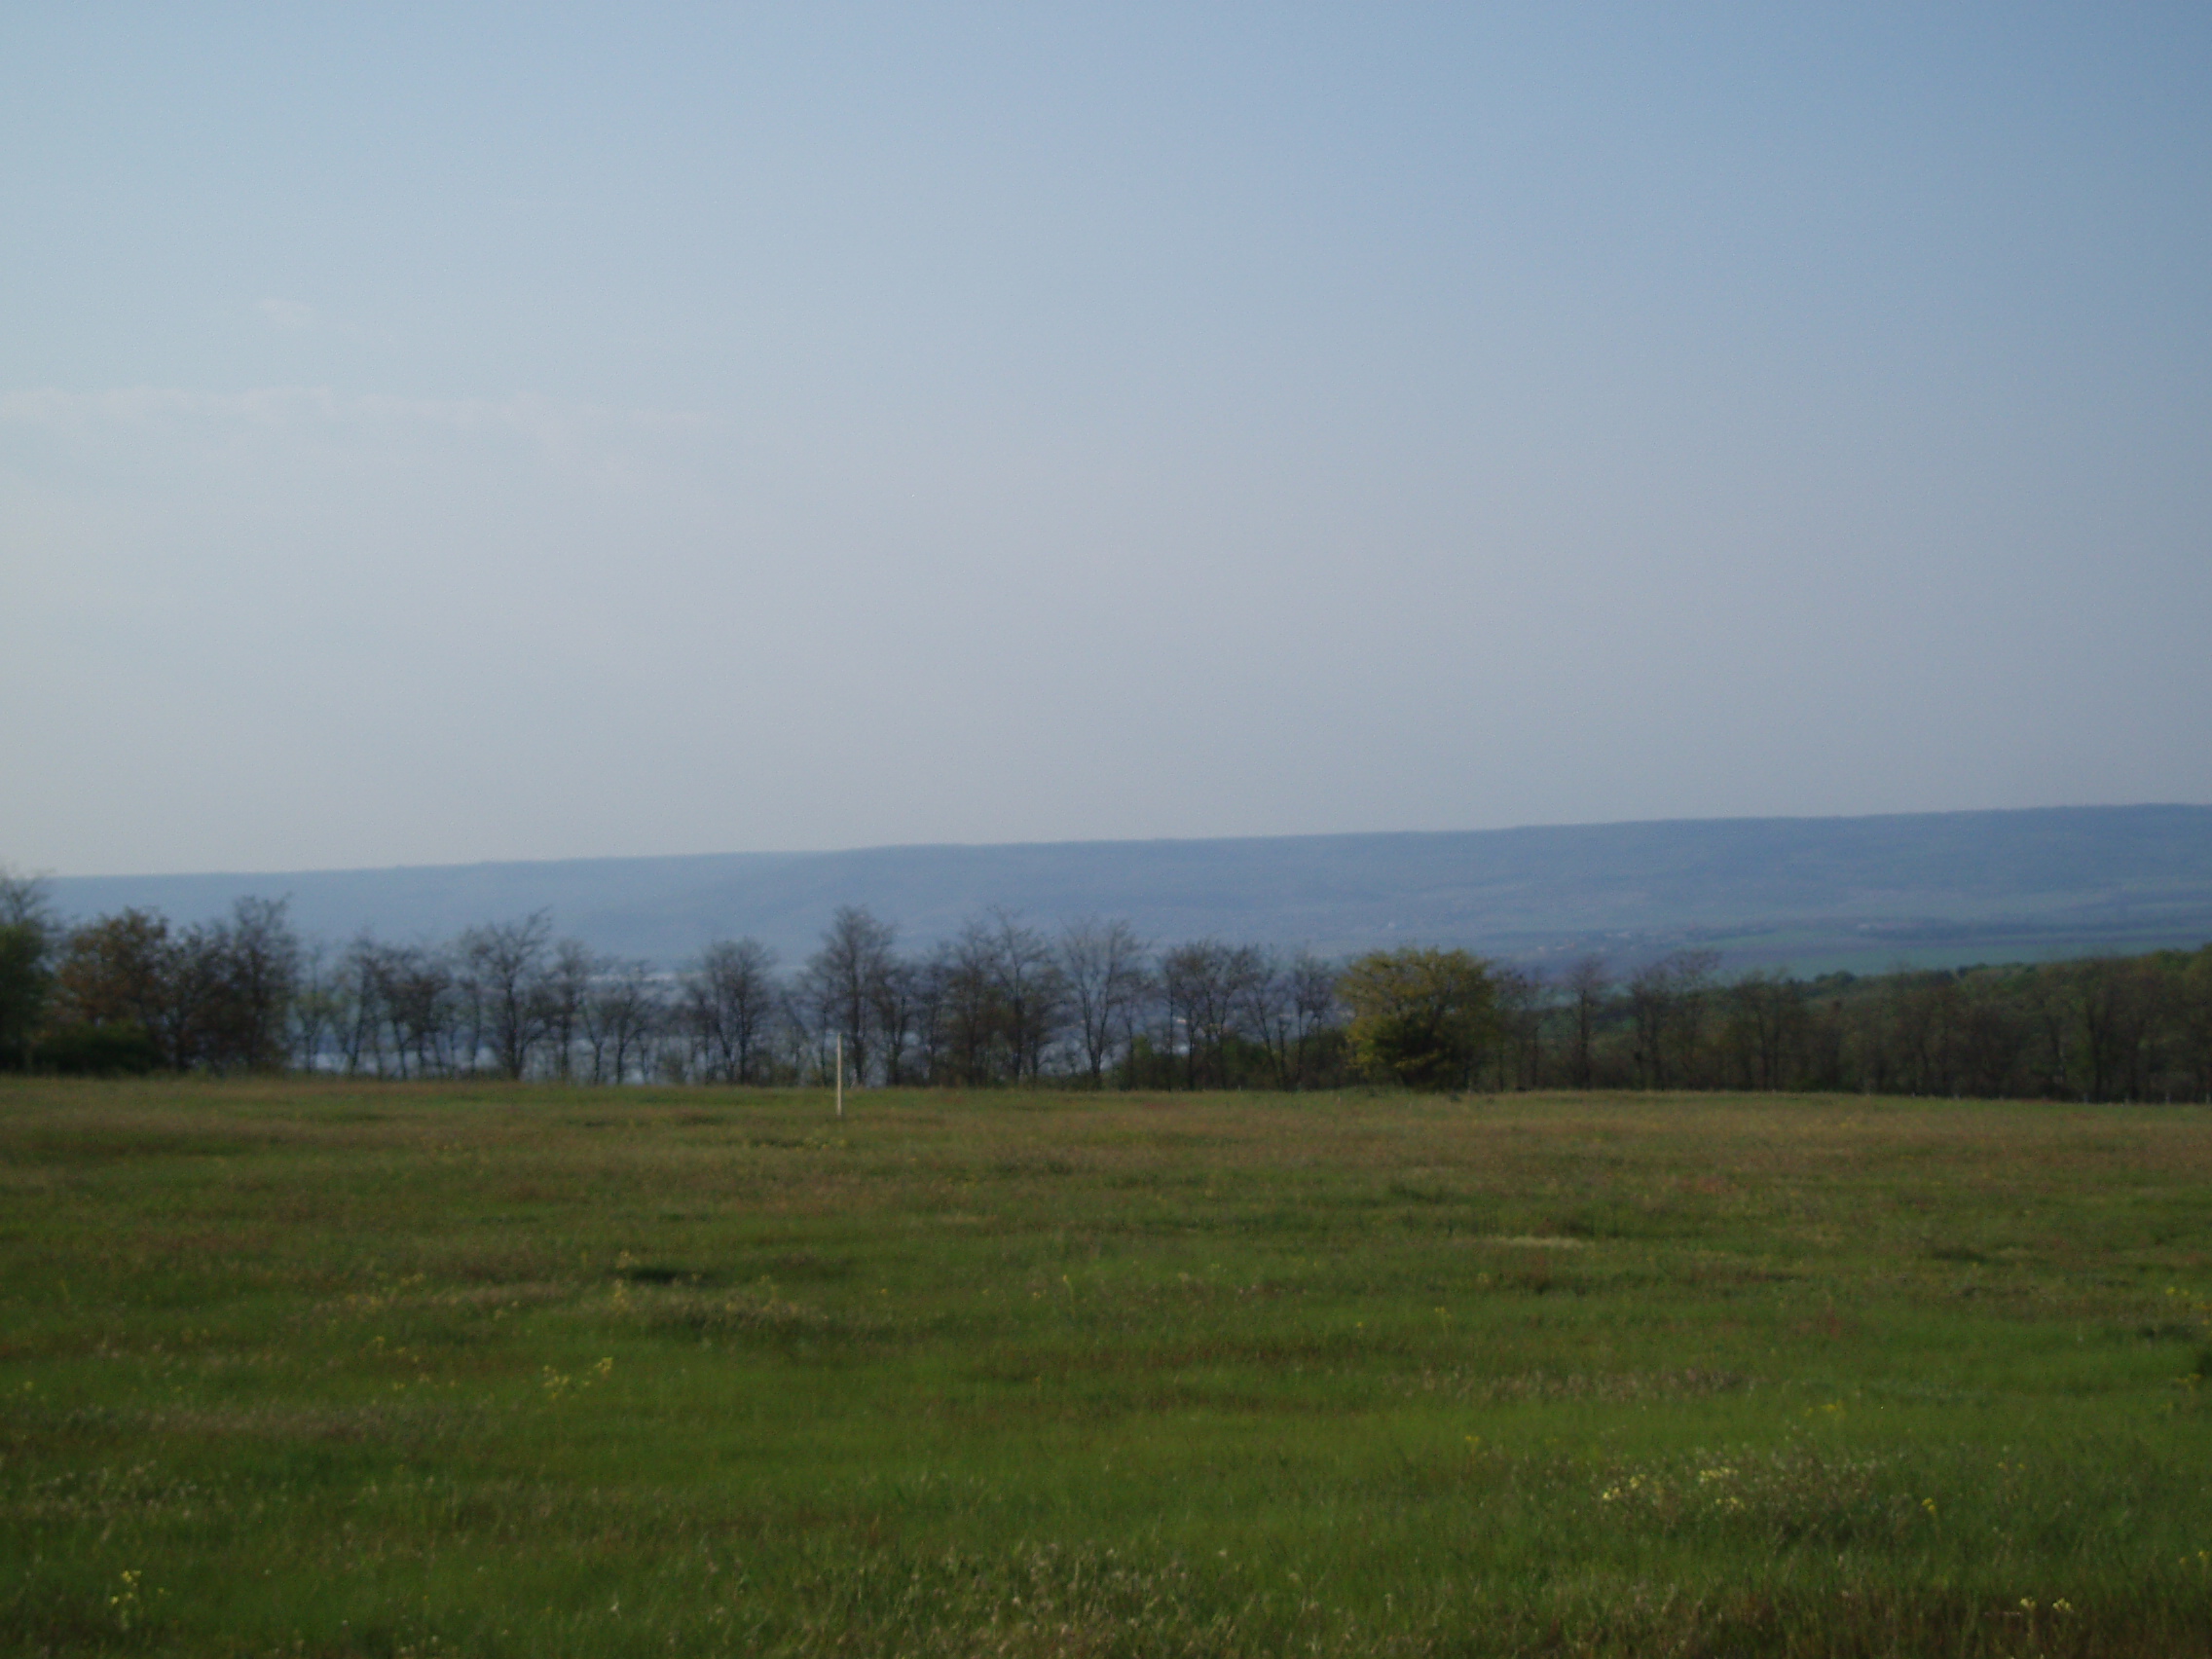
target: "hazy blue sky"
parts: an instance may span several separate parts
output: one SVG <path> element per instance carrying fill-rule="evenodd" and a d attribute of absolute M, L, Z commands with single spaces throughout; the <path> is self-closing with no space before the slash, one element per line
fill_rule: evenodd
<path fill-rule="evenodd" d="M 9 7 L 0 38 L 0 862 L 61 872 L 237 869 L 969 840 L 1230 834 L 2212 798 L 2212 9 L 2149 7 Z"/>

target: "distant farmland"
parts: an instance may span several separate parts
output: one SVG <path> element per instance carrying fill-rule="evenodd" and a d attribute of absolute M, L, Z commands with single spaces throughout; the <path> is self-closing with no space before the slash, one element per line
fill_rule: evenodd
<path fill-rule="evenodd" d="M 1729 1095 L 1439 1097 L 863 1092 L 840 1123 L 821 1092 L 175 1080 L 86 1083 L 0 1080 L 0 1642 L 9 1652 L 372 1655 L 1474 1653 L 2143 1654 L 2211 1646 L 2212 1111 Z"/>

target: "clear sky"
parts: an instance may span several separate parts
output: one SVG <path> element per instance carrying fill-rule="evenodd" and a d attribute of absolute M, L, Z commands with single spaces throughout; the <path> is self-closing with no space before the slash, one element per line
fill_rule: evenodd
<path fill-rule="evenodd" d="M 2212 8 L 2190 6 L 12 6 L 0 28 L 0 863 L 61 873 L 243 869 L 961 841 L 1211 835 L 2212 798 Z"/>

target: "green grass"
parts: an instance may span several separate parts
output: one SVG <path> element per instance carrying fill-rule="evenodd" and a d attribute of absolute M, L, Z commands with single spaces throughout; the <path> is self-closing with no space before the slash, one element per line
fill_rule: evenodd
<path fill-rule="evenodd" d="M 0 1649 L 23 1654 L 236 1654 L 2164 1653 L 2212 1649 L 2212 1445 L 2198 1376 L 2212 1367 L 2212 1112 L 1732 1096 L 1482 1098 L 861 1094 L 841 1124 L 819 1094 L 187 1082 L 71 1083 L 0 1084 Z"/>

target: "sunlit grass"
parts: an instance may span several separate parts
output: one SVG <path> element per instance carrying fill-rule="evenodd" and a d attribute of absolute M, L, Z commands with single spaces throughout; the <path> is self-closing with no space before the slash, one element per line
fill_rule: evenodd
<path fill-rule="evenodd" d="M 0 1642 L 26 1653 L 396 1654 L 1496 1652 L 2134 1653 L 2212 1646 L 2212 1445 L 2199 1400 L 2212 1338 L 2212 1113 L 1810 1098 L 859 1095 L 840 1124 L 818 1094 L 186 1082 L 15 1083 L 0 1088 Z"/>

